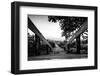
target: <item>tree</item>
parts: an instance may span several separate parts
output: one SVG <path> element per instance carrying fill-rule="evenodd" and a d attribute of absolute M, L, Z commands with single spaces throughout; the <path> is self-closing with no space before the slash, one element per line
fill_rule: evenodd
<path fill-rule="evenodd" d="M 80 28 L 82 24 L 84 23 L 85 21 L 87 21 L 87 17 L 73 17 L 73 16 L 48 16 L 48 20 L 49 22 L 53 22 L 56 23 L 56 22 L 59 22 L 59 25 L 60 25 L 62 32 L 62 36 L 65 36 L 66 41 L 76 30 Z M 77 46 L 78 48 L 77 48 L 77 53 L 80 53 L 80 48 L 79 47 L 80 47 L 80 36 L 85 37 L 83 36 L 84 34 L 79 35 L 78 37 L 76 38 Z M 87 32 L 87 31 L 86 31 Z M 86 34 L 87 34 L 87 33 Z"/>

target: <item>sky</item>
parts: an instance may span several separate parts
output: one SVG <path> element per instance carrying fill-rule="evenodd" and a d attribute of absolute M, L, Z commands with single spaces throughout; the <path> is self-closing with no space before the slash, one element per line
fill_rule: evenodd
<path fill-rule="evenodd" d="M 40 15 L 29 15 L 29 16 L 32 21 L 36 26 L 38 29 L 46 39 L 55 40 L 59 40 L 61 41 L 66 40 L 64 39 L 66 38 L 61 36 L 62 31 L 59 25 L 59 22 L 55 23 L 51 22 L 48 21 L 48 16 Z M 33 34 L 31 30 L 28 29 L 28 32 L 32 35 Z"/>

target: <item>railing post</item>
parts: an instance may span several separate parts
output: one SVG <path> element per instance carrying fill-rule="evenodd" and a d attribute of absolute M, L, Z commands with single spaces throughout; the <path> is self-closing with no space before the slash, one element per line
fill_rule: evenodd
<path fill-rule="evenodd" d="M 36 54 L 39 55 L 40 53 L 39 49 L 40 47 L 40 39 L 35 33 L 35 40 L 36 46 L 35 44 L 36 48 Z"/>
<path fill-rule="evenodd" d="M 77 52 L 75 53 L 80 54 L 80 46 L 81 48 L 80 43 L 80 34 L 76 39 L 76 40 Z"/>

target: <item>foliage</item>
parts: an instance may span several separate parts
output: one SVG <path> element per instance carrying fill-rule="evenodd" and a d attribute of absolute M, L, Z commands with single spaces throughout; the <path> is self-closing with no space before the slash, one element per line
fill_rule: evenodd
<path fill-rule="evenodd" d="M 87 17 L 75 17 L 71 16 L 73 17 L 69 16 L 71 17 L 67 16 L 48 16 L 48 21 L 51 22 L 55 22 L 53 23 L 59 22 L 59 24 L 61 28 L 62 32 L 62 36 L 65 36 L 66 40 L 70 35 L 71 37 L 72 33 L 80 27 L 81 27 L 82 24 L 86 21 L 87 21 Z M 84 35 L 84 34 L 83 33 L 83 35 Z"/>

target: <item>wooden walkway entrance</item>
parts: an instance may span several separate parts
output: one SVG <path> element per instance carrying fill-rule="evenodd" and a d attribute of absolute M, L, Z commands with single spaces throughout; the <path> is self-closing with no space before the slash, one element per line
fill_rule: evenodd
<path fill-rule="evenodd" d="M 48 45 L 49 49 L 50 47 L 51 49 L 54 53 L 64 53 L 64 49 L 60 47 L 55 43 L 55 47 L 53 48 L 52 46 L 45 38 L 42 34 L 37 28 L 30 17 L 28 17 L 28 28 L 33 32 L 42 40 L 43 40 L 44 43 Z M 84 32 L 87 28 L 87 22 L 84 22 L 80 28 L 74 33 L 70 39 L 66 44 L 65 46 L 66 48 L 68 43 L 69 44 L 78 36 Z"/>

